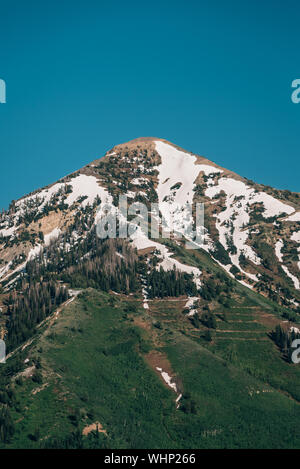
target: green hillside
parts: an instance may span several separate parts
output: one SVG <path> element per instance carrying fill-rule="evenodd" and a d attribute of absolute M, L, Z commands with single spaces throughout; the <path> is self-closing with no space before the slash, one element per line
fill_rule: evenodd
<path fill-rule="evenodd" d="M 12 435 L 2 447 L 9 448 L 80 447 L 119 448 L 296 448 L 300 443 L 297 428 L 300 416 L 299 397 L 299 367 L 285 362 L 277 347 L 267 335 L 268 327 L 253 328 L 258 305 L 245 304 L 232 309 L 227 318 L 232 332 L 225 332 L 219 320 L 210 343 L 203 336 L 204 328 L 196 329 L 182 313 L 181 302 L 170 299 L 163 302 L 154 299 L 149 312 L 142 309 L 140 300 L 132 296 L 112 295 L 88 289 L 58 315 L 52 315 L 42 324 L 34 338 L 24 350 L 20 349 L 1 368 L 1 401 L 5 400 L 9 415 L 2 416 Z M 177 409 L 175 392 L 166 385 L 153 365 L 152 356 L 156 356 L 169 366 L 183 396 Z M 85 437 L 83 432 L 97 422 L 101 425 L 101 432 L 92 431 Z"/>

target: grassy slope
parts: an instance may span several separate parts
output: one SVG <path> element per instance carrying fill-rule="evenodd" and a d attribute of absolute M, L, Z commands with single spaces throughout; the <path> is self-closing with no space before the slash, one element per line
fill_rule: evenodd
<path fill-rule="evenodd" d="M 299 447 L 300 443 L 297 431 L 300 414 L 299 403 L 284 394 L 281 388 L 290 395 L 297 394 L 298 367 L 285 364 L 271 341 L 258 341 L 218 340 L 217 336 L 209 346 L 199 337 L 193 337 L 194 332 L 180 311 L 180 302 L 165 303 L 163 315 L 159 313 L 160 308 L 152 307 L 153 312 L 140 311 L 127 315 L 124 311 L 129 301 L 119 296 L 115 307 L 110 306 L 109 295 L 91 290 L 66 308 L 51 325 L 44 326 L 36 340 L 22 354 L 22 359 L 28 357 L 31 361 L 40 356 L 42 365 L 43 383 L 38 384 L 27 378 L 22 385 L 15 385 L 18 404 L 12 414 L 16 427 L 16 433 L 9 447 L 39 447 L 54 438 L 64 439 L 78 428 L 81 432 L 84 427 L 98 420 L 107 432 L 107 437 L 101 434 L 97 443 L 97 447 L 122 448 L 173 448 L 272 447 L 276 448 Z M 185 393 L 189 392 L 196 405 L 197 414 L 186 414 L 175 407 L 175 393 L 166 387 L 145 361 L 144 356 L 147 351 L 156 347 L 151 341 L 155 334 L 156 346 L 167 355 L 177 376 L 181 381 Z M 232 342 L 236 345 L 238 359 L 224 360 L 228 347 L 232 347 Z M 131 319 L 143 319 L 149 326 L 145 329 L 137 328 Z M 267 382 L 266 369 L 270 376 L 277 386 L 271 387 Z M 161 321 L 161 329 L 153 328 L 153 324 L 158 316 Z M 290 375 L 288 381 L 282 376 L 283 370 Z M 38 441 L 33 441 L 32 436 L 38 433 Z M 267 350 L 269 358 L 264 362 Z M 253 373 L 251 366 L 259 371 Z M 262 376 L 262 367 L 266 374 Z"/>

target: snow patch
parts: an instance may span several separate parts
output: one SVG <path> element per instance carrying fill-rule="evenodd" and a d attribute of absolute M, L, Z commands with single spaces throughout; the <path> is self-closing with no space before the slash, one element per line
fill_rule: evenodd
<path fill-rule="evenodd" d="M 98 195 L 102 199 L 103 195 L 107 196 L 106 195 L 106 190 L 104 195 L 103 192 L 103 188 L 99 186 L 97 178 L 94 176 L 89 176 L 81 174 L 75 178 L 68 184 L 72 186 L 72 193 L 67 197 L 66 202 L 67 204 L 71 205 L 75 202 L 81 197 L 88 197 L 83 201 L 82 201 L 80 205 L 85 208 L 88 204 L 92 205 Z"/>
<path fill-rule="evenodd" d="M 300 212 L 296 212 L 290 216 L 285 220 L 287 221 L 291 221 L 300 222 Z"/>
<path fill-rule="evenodd" d="M 201 277 L 201 272 L 198 268 L 186 265 L 181 263 L 177 260 L 171 257 L 174 254 L 164 245 L 149 239 L 142 231 L 139 226 L 136 231 L 131 237 L 133 243 L 135 247 L 139 250 L 150 248 L 155 248 L 159 252 L 158 257 L 160 259 L 160 263 L 157 266 L 158 271 L 162 267 L 166 271 L 172 270 L 175 267 L 179 271 L 194 275 L 194 281 L 198 289 L 201 284 L 200 275 Z"/>
<path fill-rule="evenodd" d="M 197 165 L 197 159 L 195 156 L 179 150 L 169 144 L 159 141 L 155 141 L 156 150 L 161 158 L 161 164 L 155 168 L 159 171 L 157 191 L 160 210 L 164 219 L 166 231 L 175 231 L 184 234 L 189 227 L 192 231 L 193 224 L 193 220 L 186 204 L 192 205 L 194 194 L 195 180 L 202 170 L 206 175 L 222 171 L 210 165 Z"/>
<path fill-rule="evenodd" d="M 252 248 L 252 247 L 246 244 L 249 234 L 249 229 L 245 228 L 249 222 L 250 218 L 248 211 L 248 203 L 250 199 L 250 195 L 253 190 L 248 188 L 243 182 L 230 178 L 221 178 L 216 185 L 207 189 L 205 193 L 208 197 L 212 198 L 223 190 L 226 195 L 226 209 L 215 216 L 216 218 L 216 224 L 219 234 L 219 241 L 228 252 L 230 242 L 237 250 L 236 254 L 229 253 L 232 263 L 236 266 L 246 275 L 256 281 L 258 277 L 242 270 L 239 263 L 239 258 L 241 254 L 257 265 L 261 263 L 260 259 Z"/>
<path fill-rule="evenodd" d="M 195 315 L 195 314 L 197 311 L 198 310 L 194 307 L 195 305 L 195 303 L 200 299 L 197 297 L 189 297 L 185 305 L 185 309 L 189 309 L 189 313 L 186 315 L 189 317 Z"/>
<path fill-rule="evenodd" d="M 299 243 L 300 243 L 300 231 L 296 232 L 295 231 L 292 235 L 291 240 L 296 242 Z"/>
<path fill-rule="evenodd" d="M 58 228 L 55 228 L 48 234 L 44 236 L 44 242 L 46 246 L 49 246 L 52 240 L 56 240 L 59 236 L 61 232 L 62 231 Z"/>
<path fill-rule="evenodd" d="M 172 388 L 177 394 L 177 388 L 176 383 L 172 382 L 172 378 L 168 373 L 163 371 L 162 368 L 156 367 L 156 369 L 160 372 L 163 379 L 170 388 Z"/>
<path fill-rule="evenodd" d="M 217 184 L 206 189 L 205 195 L 212 199 L 222 191 L 226 194 L 226 209 L 216 216 L 216 224 L 219 234 L 219 241 L 227 251 L 230 249 L 231 245 L 236 248 L 237 252 L 236 254 L 229 253 L 232 263 L 242 271 L 246 275 L 253 280 L 258 281 L 257 277 L 253 274 L 250 274 L 242 270 L 239 263 L 239 256 L 242 254 L 256 265 L 258 265 L 262 262 L 253 249 L 247 243 L 250 231 L 247 227 L 250 220 L 250 206 L 256 203 L 262 203 L 264 207 L 262 215 L 266 218 L 277 216 L 283 213 L 292 213 L 294 208 L 281 202 L 268 194 L 261 192 L 257 192 L 252 188 L 246 185 L 244 182 L 231 178 L 222 177 Z M 276 248 L 276 252 L 279 256 L 279 243 Z"/>
<path fill-rule="evenodd" d="M 294 276 L 289 270 L 286 266 L 282 266 L 283 269 L 288 277 L 291 278 L 294 284 L 295 289 L 299 290 L 300 288 L 300 283 L 297 277 Z"/>
<path fill-rule="evenodd" d="M 283 241 L 281 239 L 277 241 L 275 245 L 275 251 L 276 255 L 280 262 L 283 262 L 283 256 L 281 252 L 282 249 L 284 245 Z"/>

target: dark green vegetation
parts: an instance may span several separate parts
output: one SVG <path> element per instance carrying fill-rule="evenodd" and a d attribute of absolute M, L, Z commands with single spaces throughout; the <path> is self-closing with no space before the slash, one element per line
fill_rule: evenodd
<path fill-rule="evenodd" d="M 27 264 L 24 277 L 36 282 L 46 278 L 64 281 L 68 283 L 72 287 L 78 287 L 83 288 L 92 287 L 107 291 L 111 289 L 120 292 L 127 293 L 136 291 L 139 285 L 137 281 L 138 259 L 136 254 L 133 250 L 124 240 L 120 239 L 100 240 L 96 235 L 94 227 L 85 237 L 70 245 L 70 233 L 68 233 L 45 249 L 38 257 Z M 21 283 L 19 279 L 17 289 Z M 86 223 L 81 218 L 81 222 Z"/>
<path fill-rule="evenodd" d="M 8 318 L 7 325 L 8 332 L 7 337 L 7 342 L 8 350 L 12 349 L 23 342 L 34 334 L 35 327 L 41 322 L 59 306 L 68 299 L 68 290 L 54 282 L 45 282 L 23 285 L 23 292 L 14 291 L 4 302 L 7 307 L 6 313 Z"/>
<path fill-rule="evenodd" d="M 90 291 L 83 294 L 77 303 L 67 308 L 64 313 L 50 328 L 46 327 L 27 354 L 31 357 L 29 367 L 39 359 L 41 364 L 42 383 L 36 383 L 31 379 L 22 379 L 22 383 L 13 385 L 15 397 L 11 407 L 11 416 L 14 421 L 21 420 L 15 426 L 15 432 L 9 446 L 16 447 L 64 446 L 67 440 L 71 442 L 78 437 L 72 434 L 98 420 L 109 435 L 99 434 L 98 447 L 126 448 L 157 447 L 176 446 L 168 436 L 168 421 L 176 417 L 173 392 L 165 388 L 143 359 L 142 354 L 150 347 L 141 332 L 127 316 L 128 303 L 118 300 L 115 307 L 109 306 L 110 299 L 108 295 Z M 0 369 L 5 376 L 7 365 Z M 89 445 L 87 437 L 84 444 Z"/>
<path fill-rule="evenodd" d="M 77 287 L 84 288 L 91 287 L 106 291 L 112 290 L 128 294 L 135 291 L 140 287 L 137 273 L 140 268 L 137 255 L 132 248 L 122 240 L 111 240 L 105 241 L 99 240 L 93 229 L 86 238 L 75 244 L 71 245 L 67 250 L 66 245 L 69 241 L 68 234 L 44 249 L 37 258 L 28 262 L 25 268 L 13 286 L 3 299 L 3 303 L 5 307 L 5 325 L 7 332 L 6 339 L 8 351 L 12 350 L 34 334 L 35 327 L 47 317 L 60 305 L 68 299 L 68 290 L 61 284 L 67 282 L 70 287 Z"/>
<path fill-rule="evenodd" d="M 168 271 L 164 271 L 161 267 L 159 271 L 155 270 L 151 271 L 149 275 L 147 275 L 147 289 L 149 298 L 156 298 L 173 297 L 177 297 L 181 295 L 187 294 L 191 296 L 197 295 L 197 289 L 193 280 L 193 276 L 189 274 L 180 272 L 175 269 Z"/>
<path fill-rule="evenodd" d="M 205 328 L 199 330 L 197 339 L 192 324 L 183 317 L 178 300 L 154 300 L 149 314 L 140 309 L 140 302 L 123 296 L 114 296 L 88 289 L 84 292 L 55 319 L 51 317 L 39 330 L 32 343 L 23 351 L 19 351 L 1 367 L 1 396 L 0 435 L 6 435 L 2 445 L 7 448 L 34 447 L 89 448 L 244 448 L 248 447 L 277 448 L 299 447 L 299 389 L 297 395 L 298 368 L 283 361 L 272 340 L 268 339 L 263 329 L 251 333 L 251 338 L 261 336 L 264 340 L 247 341 L 235 340 L 244 336 L 240 331 L 234 339 L 221 340 L 222 330 L 219 323 L 212 342 L 208 343 L 201 335 Z M 175 404 L 176 394 L 166 386 L 148 364 L 146 357 L 152 348 L 168 357 L 184 395 L 179 410 Z M 87 436 L 82 436 L 82 430 L 99 421 L 107 434 L 92 432 Z M 247 297 L 248 306 L 241 306 L 239 312 L 245 315 L 245 325 L 251 315 L 251 299 Z M 228 321 L 238 323 L 233 317 L 239 314 L 233 310 L 232 315 L 228 314 Z M 141 320 L 149 327 L 137 327 Z M 162 327 L 155 327 L 158 317 Z"/>

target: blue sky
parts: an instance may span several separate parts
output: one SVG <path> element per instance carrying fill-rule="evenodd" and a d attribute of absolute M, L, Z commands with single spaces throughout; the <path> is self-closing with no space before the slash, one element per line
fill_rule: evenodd
<path fill-rule="evenodd" d="M 253 180 L 280 188 L 300 191 L 300 106 L 291 102 L 291 82 L 300 76 L 299 2 L 288 0 L 200 1 L 186 0 L 118 1 L 110 2 L 86 0 L 21 1 L 7 2 L 0 0 L 0 77 L 7 83 L 7 104 L 0 104 L 0 148 L 1 162 L 0 185 L 0 207 L 6 208 L 11 200 L 54 181 L 101 156 L 114 145 L 142 136 L 162 137 Z"/>

